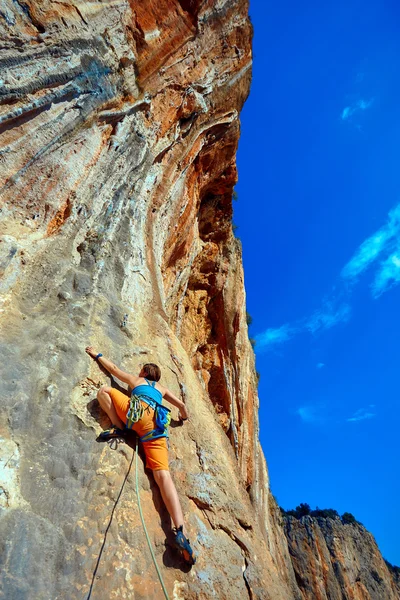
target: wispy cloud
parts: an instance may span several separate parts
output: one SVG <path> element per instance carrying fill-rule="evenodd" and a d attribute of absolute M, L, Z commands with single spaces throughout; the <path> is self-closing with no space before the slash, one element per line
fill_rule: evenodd
<path fill-rule="evenodd" d="M 316 365 L 318 369 L 321 369 L 325 367 L 325 363 L 320 362 Z"/>
<path fill-rule="evenodd" d="M 326 305 L 322 309 L 315 311 L 310 318 L 306 321 L 305 328 L 314 334 L 320 331 L 327 330 L 341 322 L 346 322 L 350 319 L 351 309 L 348 304 L 343 304 L 336 309 L 332 300 L 324 304 Z"/>
<path fill-rule="evenodd" d="M 362 408 L 357 410 L 352 417 L 345 419 L 349 422 L 357 422 L 362 420 L 374 418 L 373 417 L 377 415 L 371 410 L 376 406 L 371 404 L 368 408 Z"/>
<path fill-rule="evenodd" d="M 287 324 L 277 328 L 270 328 L 255 337 L 257 345 L 257 348 L 265 348 L 278 345 L 283 343 L 291 339 L 298 332 L 297 328 L 291 327 Z"/>
<path fill-rule="evenodd" d="M 344 121 L 347 121 L 351 119 L 355 113 L 366 110 L 372 106 L 374 99 L 372 98 L 368 100 L 361 99 L 351 105 L 344 108 L 341 115 L 341 119 Z"/>
<path fill-rule="evenodd" d="M 338 424 L 346 422 L 358 422 L 364 420 L 370 419 L 376 416 L 375 410 L 375 405 L 371 404 L 367 407 L 358 409 L 351 417 L 347 418 L 338 414 L 339 408 L 335 413 L 335 409 L 331 406 L 329 407 L 323 403 L 319 403 L 317 404 L 300 406 L 294 413 L 299 416 L 302 422 L 309 425 L 323 425 L 329 423 L 334 423 Z"/>
<path fill-rule="evenodd" d="M 297 408 L 296 414 L 300 417 L 303 422 L 310 424 L 321 424 L 325 421 L 325 417 L 322 415 L 319 407 L 308 405 Z"/>
<path fill-rule="evenodd" d="M 388 220 L 386 224 L 362 243 L 352 258 L 345 266 L 342 271 L 341 276 L 347 280 L 354 280 L 362 273 L 386 250 L 393 248 L 400 236 L 400 203 L 395 208 L 390 211 L 388 216 Z"/>
<path fill-rule="evenodd" d="M 255 336 L 258 350 L 272 349 L 288 341 L 300 333 L 310 333 L 315 335 L 332 327 L 342 322 L 347 322 L 350 317 L 351 310 L 349 305 L 345 304 L 335 307 L 335 302 L 333 300 L 324 302 L 323 307 L 313 313 L 310 317 L 297 321 L 291 325 L 287 324 L 278 328 L 269 328 L 266 331 Z"/>
<path fill-rule="evenodd" d="M 400 282 L 400 252 L 392 254 L 389 258 L 382 262 L 379 270 L 371 287 L 373 296 L 376 298 L 392 287 Z"/>
<path fill-rule="evenodd" d="M 316 335 L 328 330 L 341 323 L 346 324 L 351 319 L 351 307 L 350 302 L 353 289 L 361 275 L 374 266 L 376 270 L 371 287 L 372 297 L 376 299 L 389 290 L 400 283 L 400 203 L 389 212 L 386 224 L 361 243 L 351 259 L 346 263 L 335 283 L 334 290 L 330 295 L 321 302 L 321 307 L 313 312 L 310 316 L 298 320 L 291 324 L 286 324 L 277 328 L 271 328 L 255 336 L 258 351 L 270 350 L 290 340 L 299 334 L 306 333 Z"/>

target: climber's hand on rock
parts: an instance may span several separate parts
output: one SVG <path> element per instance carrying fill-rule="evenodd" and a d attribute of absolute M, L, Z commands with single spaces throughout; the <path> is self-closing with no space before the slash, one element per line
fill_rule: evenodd
<path fill-rule="evenodd" d="M 98 354 L 94 349 L 92 346 L 89 346 L 85 348 L 86 353 L 93 358 L 96 358 L 97 354 Z"/>

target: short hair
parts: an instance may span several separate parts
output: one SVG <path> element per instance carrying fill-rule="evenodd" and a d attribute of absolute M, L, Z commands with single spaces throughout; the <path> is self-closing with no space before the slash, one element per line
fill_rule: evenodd
<path fill-rule="evenodd" d="M 153 363 L 148 363 L 143 365 L 142 371 L 144 374 L 144 376 L 150 380 L 155 381 L 159 381 L 161 377 L 161 370 L 159 366 Z"/>

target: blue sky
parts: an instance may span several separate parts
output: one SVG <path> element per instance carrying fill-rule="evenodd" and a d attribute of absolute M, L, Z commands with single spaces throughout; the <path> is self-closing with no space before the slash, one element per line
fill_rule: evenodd
<path fill-rule="evenodd" d="M 248 312 L 254 317 L 249 333 L 256 339 L 257 368 L 260 373 L 260 437 L 269 466 L 272 490 L 281 506 L 289 510 L 301 502 L 351 513 L 372 532 L 386 560 L 400 566 L 400 528 L 398 514 L 400 489 L 399 410 L 400 340 L 400 81 L 397 70 L 400 59 L 400 10 L 395 3 L 378 0 L 299 3 L 291 0 L 276 3 L 252 0 L 250 12 L 255 31 L 252 91 L 242 113 L 242 131 L 238 155 L 239 180 L 234 218 L 243 247 Z"/>

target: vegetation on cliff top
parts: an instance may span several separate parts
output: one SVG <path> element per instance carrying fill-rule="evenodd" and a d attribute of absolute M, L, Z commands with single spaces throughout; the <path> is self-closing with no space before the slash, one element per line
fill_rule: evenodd
<path fill-rule="evenodd" d="M 356 524 L 362 525 L 351 513 L 347 512 L 343 513 L 340 517 L 339 512 L 334 509 L 329 508 L 323 509 L 317 507 L 313 511 L 310 506 L 306 503 L 302 503 L 294 509 L 286 511 L 280 506 L 280 510 L 283 517 L 291 516 L 300 519 L 304 516 L 318 517 L 327 518 L 340 518 L 343 524 Z"/>
<path fill-rule="evenodd" d="M 388 561 L 385 558 L 384 560 L 388 569 L 391 573 L 397 577 L 400 577 L 400 567 L 398 566 L 393 565 Z"/>

